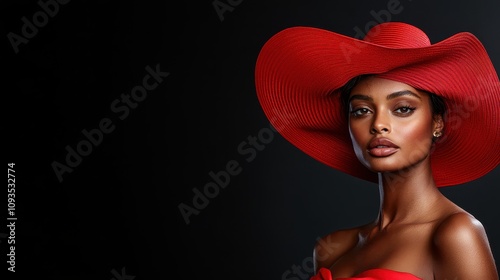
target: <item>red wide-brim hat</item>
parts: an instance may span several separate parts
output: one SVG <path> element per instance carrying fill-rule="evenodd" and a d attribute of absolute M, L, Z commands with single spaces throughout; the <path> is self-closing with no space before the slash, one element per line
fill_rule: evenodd
<path fill-rule="evenodd" d="M 285 139 L 313 158 L 335 169 L 368 181 L 377 182 L 377 175 L 361 164 L 354 152 L 348 129 L 347 117 L 341 108 L 340 88 L 352 78 L 364 74 L 375 74 L 380 77 L 408 84 L 415 88 L 436 94 L 444 99 L 447 107 L 443 135 L 435 144 L 430 157 L 434 180 L 438 187 L 461 184 L 477 179 L 495 168 L 500 163 L 500 112 L 500 83 L 494 67 L 482 43 L 471 33 L 461 32 L 432 45 L 425 32 L 416 27 L 402 22 L 386 22 L 373 27 L 362 40 L 314 27 L 291 27 L 277 33 L 264 44 L 257 58 L 255 73 L 256 92 L 263 111 L 273 126 Z"/>

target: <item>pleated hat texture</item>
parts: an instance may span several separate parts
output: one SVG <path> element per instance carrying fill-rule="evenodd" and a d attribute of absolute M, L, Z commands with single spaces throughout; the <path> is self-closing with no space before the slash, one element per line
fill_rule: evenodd
<path fill-rule="evenodd" d="M 430 156 L 433 175 L 436 185 L 440 187 L 463 184 L 479 178 L 494 169 L 500 163 L 500 84 L 498 76 L 486 50 L 477 37 L 468 32 L 460 32 L 432 45 L 426 34 L 416 26 L 401 22 L 388 22 L 375 25 L 361 40 L 320 28 L 304 26 L 289 27 L 277 33 L 265 42 L 258 55 L 255 68 L 255 83 L 257 96 L 264 113 L 276 130 L 293 145 L 316 160 L 333 168 L 361 179 L 377 183 L 377 175 L 361 164 L 354 152 L 348 129 L 348 119 L 341 108 L 340 89 L 351 79 L 362 74 L 374 74 L 379 77 L 405 83 L 417 89 L 433 93 L 443 98 L 447 106 L 443 136 L 435 143 Z"/>

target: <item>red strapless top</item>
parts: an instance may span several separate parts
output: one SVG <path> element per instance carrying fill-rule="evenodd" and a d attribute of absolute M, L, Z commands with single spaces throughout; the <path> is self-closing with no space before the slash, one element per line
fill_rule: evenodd
<path fill-rule="evenodd" d="M 412 274 L 404 272 L 400 272 L 392 270 L 379 268 L 371 269 L 365 271 L 355 276 L 348 278 L 339 278 L 333 279 L 330 270 L 326 268 L 320 268 L 317 274 L 310 278 L 310 280 L 347 280 L 351 279 L 356 280 L 422 280 L 421 278 L 417 277 Z"/>

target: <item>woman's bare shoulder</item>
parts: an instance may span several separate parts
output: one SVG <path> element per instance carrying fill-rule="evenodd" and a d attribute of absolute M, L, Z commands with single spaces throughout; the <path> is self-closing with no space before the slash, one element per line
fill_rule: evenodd
<path fill-rule="evenodd" d="M 435 245 L 439 247 L 446 245 L 463 244 L 463 240 L 479 238 L 477 239 L 484 240 L 487 236 L 484 227 L 481 222 L 472 215 L 465 211 L 460 211 L 458 212 L 449 214 L 442 219 L 438 224 L 434 233 L 433 240 Z"/>
<path fill-rule="evenodd" d="M 437 270 L 436 275 L 443 279 L 451 276 L 458 277 L 458 279 L 498 279 L 495 264 L 490 247 L 487 235 L 483 224 L 473 216 L 465 211 L 461 211 L 446 216 L 437 226 L 433 236 L 433 244 L 435 251 L 436 266 Z"/>
<path fill-rule="evenodd" d="M 332 232 L 317 239 L 316 243 L 314 247 L 313 258 L 314 256 L 315 272 L 321 267 L 330 268 L 337 260 L 358 243 L 359 233 L 366 225 L 356 227 L 337 230 Z"/>

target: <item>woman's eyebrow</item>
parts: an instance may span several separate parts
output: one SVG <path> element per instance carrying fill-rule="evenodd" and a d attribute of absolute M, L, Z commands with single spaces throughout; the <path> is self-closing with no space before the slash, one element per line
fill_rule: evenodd
<path fill-rule="evenodd" d="M 386 99 L 388 100 L 396 98 L 402 96 L 406 96 L 406 95 L 415 97 L 421 100 L 421 97 L 411 91 L 407 90 L 402 90 L 404 91 L 399 91 L 392 93 L 388 95 L 387 95 Z"/>
<path fill-rule="evenodd" d="M 367 101 L 373 101 L 373 98 L 367 95 L 363 95 L 357 94 L 356 95 L 352 95 L 349 99 L 348 101 L 350 102 L 354 99 L 362 100 Z"/>
<path fill-rule="evenodd" d="M 389 100 L 399 97 L 404 96 L 412 96 L 420 99 L 422 98 L 413 92 L 408 90 L 402 90 L 404 91 L 399 91 L 391 93 L 392 94 L 387 95 L 386 99 Z M 354 94 L 356 95 L 352 95 L 349 99 L 349 103 L 350 102 L 355 99 L 360 100 L 369 101 L 373 101 L 373 99 L 371 96 L 360 94 Z"/>

